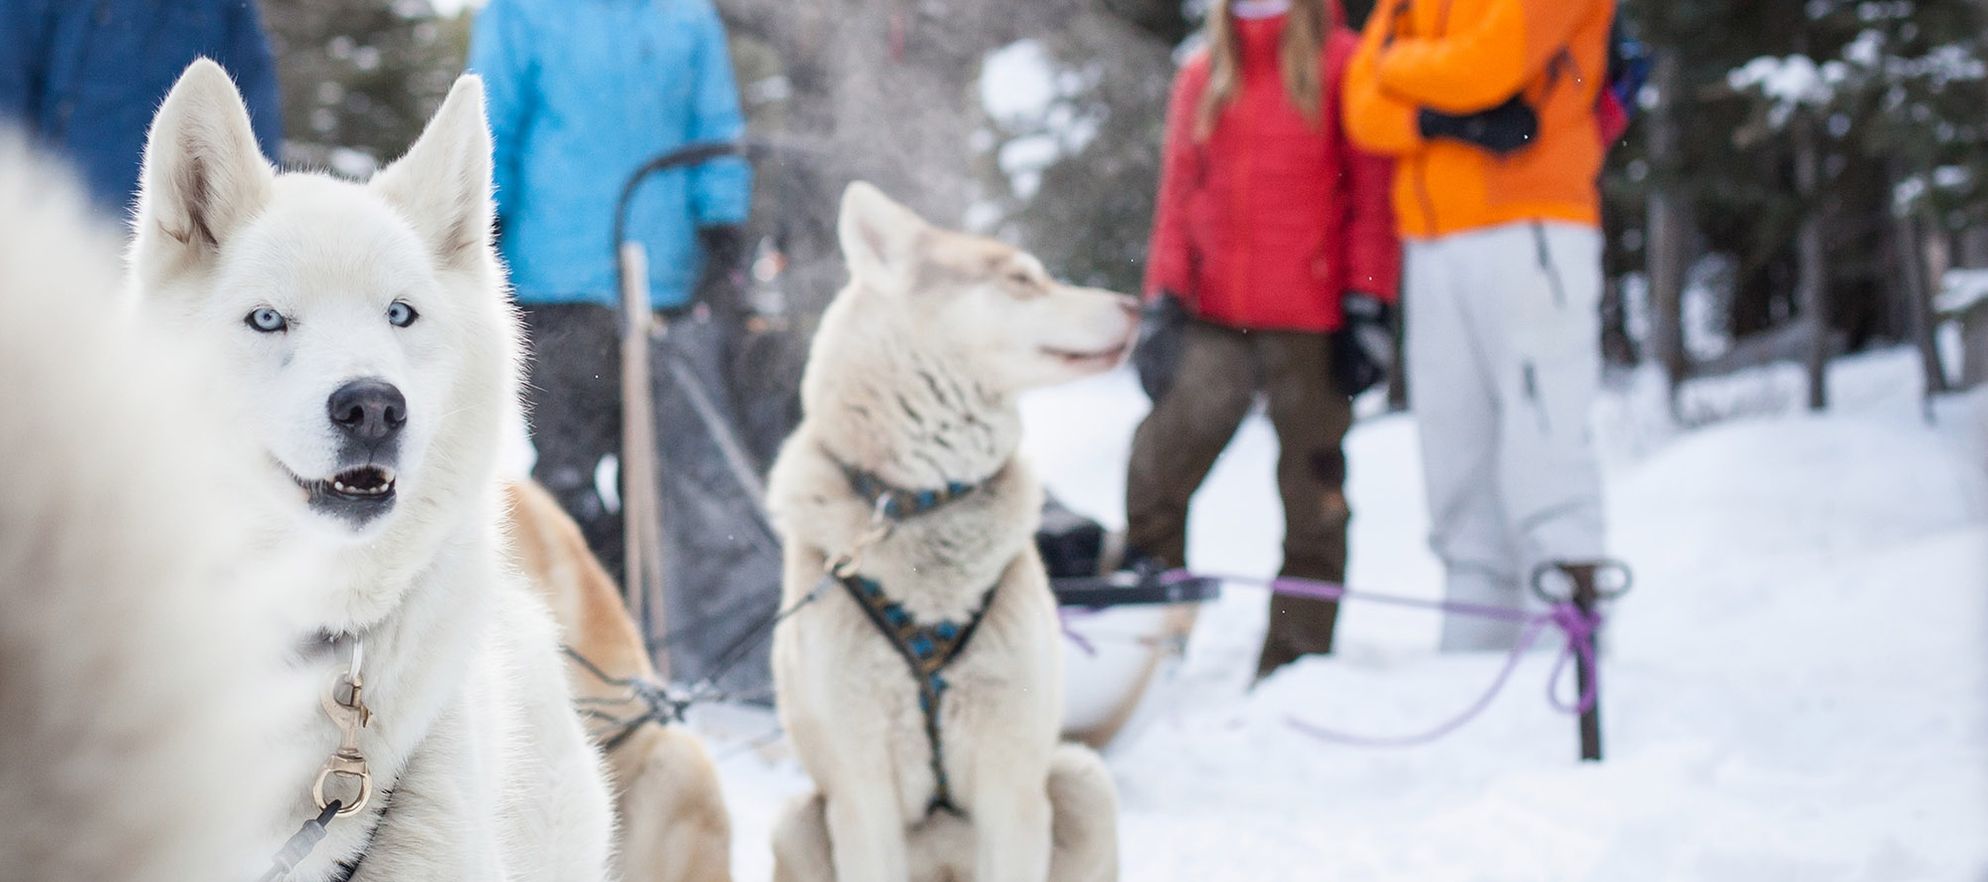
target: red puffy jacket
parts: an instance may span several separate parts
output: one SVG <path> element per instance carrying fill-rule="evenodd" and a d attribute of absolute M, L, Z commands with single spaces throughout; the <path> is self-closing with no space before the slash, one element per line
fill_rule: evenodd
<path fill-rule="evenodd" d="M 1164 289 L 1180 295 L 1194 315 L 1227 326 L 1267 330 L 1332 331 L 1342 325 L 1341 298 L 1349 290 L 1395 300 L 1401 253 L 1390 202 L 1392 161 L 1356 150 L 1342 133 L 1339 90 L 1344 71 L 1357 46 L 1357 36 L 1339 24 L 1337 3 L 1328 0 L 1334 24 L 1320 60 L 1324 86 L 1319 124 L 1310 124 L 1286 95 L 1277 59 L 1284 17 L 1234 20 L 1242 56 L 1242 84 L 1205 143 L 1194 139 L 1196 108 L 1209 79 L 1210 62 L 1205 50 L 1197 51 L 1177 74 L 1169 104 L 1161 184 L 1144 285 L 1149 297 Z"/>

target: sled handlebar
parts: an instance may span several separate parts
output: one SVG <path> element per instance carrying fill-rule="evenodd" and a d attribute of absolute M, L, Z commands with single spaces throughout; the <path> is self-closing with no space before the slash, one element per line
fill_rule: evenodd
<path fill-rule="evenodd" d="M 620 258 L 620 250 L 627 237 L 629 214 L 636 193 L 650 177 L 664 172 L 691 167 L 726 158 L 740 158 L 752 163 L 780 154 L 813 155 L 822 153 L 819 149 L 804 144 L 749 138 L 727 141 L 694 142 L 651 158 L 636 168 L 624 181 L 616 203 L 610 255 L 615 269 L 615 291 L 624 291 L 626 270 Z M 688 302 L 685 306 L 663 311 L 665 315 L 679 315 L 689 310 L 693 304 Z"/>

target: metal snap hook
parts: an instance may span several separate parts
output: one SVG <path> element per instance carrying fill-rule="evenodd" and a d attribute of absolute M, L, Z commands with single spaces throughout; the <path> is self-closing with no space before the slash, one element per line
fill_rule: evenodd
<path fill-rule="evenodd" d="M 313 799 L 320 810 L 328 809 L 331 803 L 325 792 L 333 777 L 356 780 L 358 794 L 350 801 L 343 800 L 335 816 L 346 817 L 363 810 L 372 797 L 373 785 L 368 764 L 359 746 L 359 734 L 370 722 L 371 712 L 364 700 L 364 687 L 361 669 L 363 658 L 363 640 L 354 637 L 349 668 L 334 678 L 323 698 L 323 709 L 341 732 L 340 746 L 323 764 L 312 788 Z"/>
<path fill-rule="evenodd" d="M 363 756 L 338 752 L 326 761 L 314 782 L 312 792 L 314 802 L 320 810 L 328 809 L 332 801 L 326 795 L 327 784 L 335 777 L 353 779 L 358 789 L 357 795 L 348 803 L 340 799 L 341 806 L 335 813 L 335 817 L 347 817 L 363 810 L 369 802 L 373 792 L 372 777 Z"/>

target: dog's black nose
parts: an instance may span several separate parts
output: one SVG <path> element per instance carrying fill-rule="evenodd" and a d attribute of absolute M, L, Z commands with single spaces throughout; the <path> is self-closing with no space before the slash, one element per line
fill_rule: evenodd
<path fill-rule="evenodd" d="M 362 379 L 347 383 L 335 391 L 327 401 L 330 421 L 355 440 L 373 444 L 392 437 L 405 425 L 408 411 L 404 396 L 395 386 L 379 379 Z"/>

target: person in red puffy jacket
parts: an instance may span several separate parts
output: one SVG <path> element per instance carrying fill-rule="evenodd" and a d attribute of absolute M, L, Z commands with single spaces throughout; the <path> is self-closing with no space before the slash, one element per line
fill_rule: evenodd
<path fill-rule="evenodd" d="M 1208 14 L 1205 45 L 1178 72 L 1169 103 L 1161 181 L 1146 270 L 1147 319 L 1135 362 L 1154 407 L 1135 434 L 1126 489 L 1130 555 L 1170 567 L 1184 564 L 1188 502 L 1262 391 L 1281 446 L 1277 480 L 1286 516 L 1283 573 L 1336 582 L 1344 580 L 1349 512 L 1343 492 L 1345 462 L 1340 443 L 1351 421 L 1350 397 L 1382 378 L 1393 355 L 1389 316 L 1398 285 L 1400 248 L 1390 207 L 1391 164 L 1353 148 L 1340 127 L 1339 86 L 1358 39 L 1344 24 L 1337 0 L 1214 0 Z M 1276 596 L 1258 670 L 1263 675 L 1303 654 L 1330 652 L 1337 605 Z"/>

